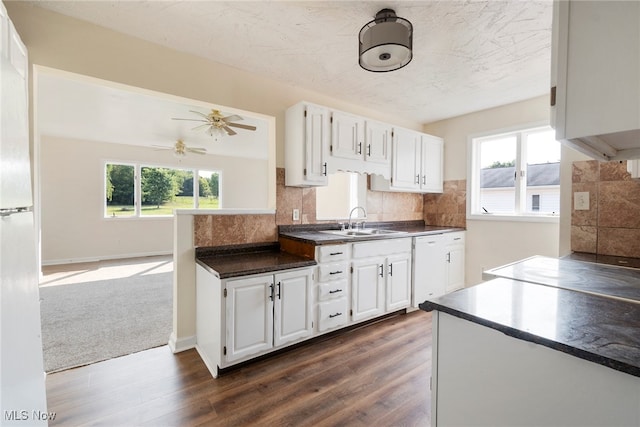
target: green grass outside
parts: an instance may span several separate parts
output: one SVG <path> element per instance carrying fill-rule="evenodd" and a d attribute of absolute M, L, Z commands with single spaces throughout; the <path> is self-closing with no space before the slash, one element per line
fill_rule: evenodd
<path fill-rule="evenodd" d="M 194 209 L 193 197 L 189 196 L 176 196 L 174 201 L 164 203 L 160 207 L 153 205 L 143 205 L 141 208 L 141 216 L 149 216 L 172 215 L 174 209 L 184 208 L 189 209 Z M 135 214 L 134 206 L 109 205 L 107 207 L 107 216 L 123 217 L 134 216 Z M 216 198 L 199 198 L 199 209 L 215 209 L 219 208 L 219 200 Z"/>

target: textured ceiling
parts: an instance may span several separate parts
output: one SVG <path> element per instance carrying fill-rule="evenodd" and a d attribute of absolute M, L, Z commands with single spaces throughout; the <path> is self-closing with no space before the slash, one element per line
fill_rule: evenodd
<path fill-rule="evenodd" d="M 552 0 L 464 1 L 439 1 L 111 1 L 35 1 L 39 6 L 175 49 L 187 52 L 297 86 L 313 90 L 358 105 L 425 123 L 543 95 L 549 90 Z M 358 67 L 358 31 L 382 8 L 394 8 L 397 15 L 410 20 L 414 27 L 414 58 L 405 68 L 389 73 L 370 73 Z"/>

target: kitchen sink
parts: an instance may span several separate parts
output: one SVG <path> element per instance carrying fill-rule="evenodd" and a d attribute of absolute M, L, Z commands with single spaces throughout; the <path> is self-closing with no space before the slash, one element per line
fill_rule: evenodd
<path fill-rule="evenodd" d="M 390 230 L 382 229 L 378 229 L 372 228 L 370 229 L 348 230 L 323 230 L 320 232 L 342 236 L 351 237 L 360 237 L 376 235 L 384 235 L 403 234 L 407 232 L 401 231 Z"/>

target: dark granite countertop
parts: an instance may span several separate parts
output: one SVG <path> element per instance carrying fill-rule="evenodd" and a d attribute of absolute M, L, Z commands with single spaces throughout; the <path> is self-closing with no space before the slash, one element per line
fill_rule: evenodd
<path fill-rule="evenodd" d="M 640 378 L 640 304 L 633 302 L 503 278 L 498 278 L 419 304 L 420 308 L 426 311 L 437 310 L 502 332 L 509 336 L 542 345 Z"/>
<path fill-rule="evenodd" d="M 254 274 L 258 274 L 303 267 L 313 266 L 317 264 L 315 260 L 306 258 L 281 251 L 278 243 L 268 243 L 266 244 L 257 244 L 225 246 L 196 248 L 196 262 L 212 273 L 217 275 L 221 279 Z"/>
<path fill-rule="evenodd" d="M 402 232 L 397 234 L 382 235 L 360 236 L 355 237 L 343 236 L 320 232 L 323 230 L 339 230 L 340 226 L 336 223 L 320 224 L 301 225 L 279 226 L 279 235 L 290 239 L 313 244 L 317 246 L 330 244 L 351 243 L 355 242 L 385 239 L 392 239 L 406 237 L 413 237 L 425 235 L 439 234 L 458 231 L 464 231 L 464 228 L 435 226 L 425 225 L 423 220 L 417 220 L 413 221 L 373 222 L 366 222 L 366 229 L 379 229 L 392 230 Z"/>
<path fill-rule="evenodd" d="M 504 266 L 485 271 L 484 276 L 500 277 L 530 282 L 542 285 L 617 298 L 623 298 L 640 303 L 640 270 L 636 269 L 574 260 L 565 258 L 555 258 L 536 256 L 524 260 Z"/>

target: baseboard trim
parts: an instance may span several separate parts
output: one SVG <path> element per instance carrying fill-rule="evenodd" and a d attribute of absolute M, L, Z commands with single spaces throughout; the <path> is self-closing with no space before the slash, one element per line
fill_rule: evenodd
<path fill-rule="evenodd" d="M 177 339 L 175 334 L 176 333 L 172 332 L 169 339 L 168 345 L 173 353 L 177 353 L 195 348 L 196 346 L 196 336 L 190 336 Z"/>
<path fill-rule="evenodd" d="M 64 259 L 46 260 L 42 260 L 41 265 L 44 266 L 81 263 L 123 259 L 136 258 L 155 256 L 171 255 L 173 251 L 159 251 L 155 252 L 135 253 L 127 254 L 123 254 L 104 256 L 89 257 L 83 258 Z"/>
<path fill-rule="evenodd" d="M 218 367 L 207 357 L 206 352 L 201 350 L 199 346 L 196 344 L 195 348 L 205 365 L 213 377 L 213 378 L 217 378 L 218 376 Z"/>

